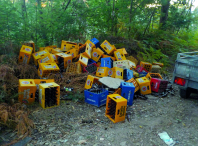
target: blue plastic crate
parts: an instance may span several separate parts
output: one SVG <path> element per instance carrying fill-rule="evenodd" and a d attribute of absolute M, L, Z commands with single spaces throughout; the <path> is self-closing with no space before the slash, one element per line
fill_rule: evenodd
<path fill-rule="evenodd" d="M 100 93 L 95 93 L 90 91 L 90 89 L 84 91 L 85 101 L 86 103 L 99 107 L 106 104 L 107 94 L 108 96 L 108 91 L 104 89 L 101 89 Z"/>
<path fill-rule="evenodd" d="M 96 48 L 99 47 L 100 47 L 100 43 L 99 40 L 95 39 L 97 38 L 92 38 L 94 39 L 91 39 L 91 42 L 95 44 Z"/>
<path fill-rule="evenodd" d="M 134 87 L 133 83 L 126 82 L 122 82 L 121 85 L 121 96 L 125 98 L 126 100 L 127 98 L 127 105 L 131 106 L 133 103 L 134 94 L 135 90 L 135 85 Z"/>
<path fill-rule="evenodd" d="M 105 67 L 112 68 L 113 66 L 113 60 L 109 57 L 105 58 L 101 58 L 101 63 L 100 67 Z"/>
<path fill-rule="evenodd" d="M 139 72 L 139 77 L 145 77 L 147 74 L 147 72 Z"/>
<path fill-rule="evenodd" d="M 133 71 L 129 69 L 124 69 L 124 79 L 129 80 L 132 78 L 133 78 Z"/>
<path fill-rule="evenodd" d="M 95 63 L 97 62 L 91 59 L 88 60 L 88 65 Z"/>

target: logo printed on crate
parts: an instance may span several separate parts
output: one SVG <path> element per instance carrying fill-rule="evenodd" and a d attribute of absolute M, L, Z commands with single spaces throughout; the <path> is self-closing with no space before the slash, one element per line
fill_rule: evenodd
<path fill-rule="evenodd" d="M 89 43 L 89 47 L 92 47 L 92 45 L 93 44 Z"/>
<path fill-rule="evenodd" d="M 32 51 L 30 50 L 32 49 L 26 48 L 24 49 L 28 52 Z"/>
<path fill-rule="evenodd" d="M 122 58 L 120 54 L 120 52 L 117 52 L 116 54 L 118 58 L 118 60 L 122 60 Z"/>
<path fill-rule="evenodd" d="M 122 72 L 118 71 L 115 73 L 119 76 L 122 74 L 120 73 Z"/>
<path fill-rule="evenodd" d="M 56 56 L 54 55 L 52 55 L 55 60 L 56 60 Z"/>
<path fill-rule="evenodd" d="M 71 60 L 69 60 L 68 59 L 67 64 L 71 63 Z"/>
<path fill-rule="evenodd" d="M 106 103 L 106 99 L 104 99 L 99 102 L 104 102 L 105 101 Z"/>
<path fill-rule="evenodd" d="M 63 49 L 65 52 L 66 48 L 65 45 Z"/>
<path fill-rule="evenodd" d="M 127 101 L 129 101 L 130 100 L 131 90 L 129 92 Z"/>
<path fill-rule="evenodd" d="M 87 80 L 87 85 L 90 85 L 90 79 Z"/>
<path fill-rule="evenodd" d="M 120 114 L 119 117 L 125 116 L 126 111 L 125 110 L 125 106 L 121 106 L 120 110 Z"/>
<path fill-rule="evenodd" d="M 53 68 L 57 68 L 55 64 L 53 67 Z"/>
<path fill-rule="evenodd" d="M 93 52 L 93 57 L 97 57 L 98 56 L 97 52 Z"/>
<path fill-rule="evenodd" d="M 147 87 L 145 86 L 144 86 L 140 89 L 144 92 L 147 91 Z"/>
<path fill-rule="evenodd" d="M 112 75 L 113 73 L 112 69 L 111 71 L 110 69 L 108 72 L 108 75 Z"/>
<path fill-rule="evenodd" d="M 42 75 L 42 70 L 40 70 L 40 75 Z"/>
<path fill-rule="evenodd" d="M 30 84 L 30 82 L 28 81 L 23 81 L 22 84 Z"/>
<path fill-rule="evenodd" d="M 44 65 L 44 67 L 50 69 L 48 68 L 54 68 L 54 66 L 52 67 L 52 65 Z"/>
<path fill-rule="evenodd" d="M 30 89 L 26 89 L 28 90 L 24 90 L 23 99 L 29 99 L 29 95 Z"/>
<path fill-rule="evenodd" d="M 38 53 L 35 53 L 35 56 L 38 56 Z"/>
<path fill-rule="evenodd" d="M 45 57 L 43 60 L 42 58 L 40 64 L 41 62 L 44 63 L 50 60 L 48 57 L 49 56 Z"/>
<path fill-rule="evenodd" d="M 117 96 L 114 98 L 121 99 L 121 96 Z"/>
<path fill-rule="evenodd" d="M 88 98 L 86 99 L 92 102 L 97 102 L 91 99 Z"/>
<path fill-rule="evenodd" d="M 88 46 L 88 53 L 90 57 L 91 55 L 92 50 L 90 46 Z"/>
<path fill-rule="evenodd" d="M 74 53 L 72 53 L 72 57 L 74 57 Z"/>
<path fill-rule="evenodd" d="M 98 72 L 100 73 L 104 73 L 104 69 L 100 69 L 99 67 Z"/>
<path fill-rule="evenodd" d="M 158 83 L 159 82 L 156 82 L 154 88 L 157 89 Z"/>
<path fill-rule="evenodd" d="M 84 63 L 85 61 L 85 63 L 88 62 L 88 58 L 83 57 L 82 59 Z"/>
<path fill-rule="evenodd" d="M 106 42 L 104 44 L 108 49 L 110 51 L 112 47 Z"/>
<path fill-rule="evenodd" d="M 137 80 L 141 83 L 143 83 L 145 81 L 141 78 L 140 78 Z"/>
<path fill-rule="evenodd" d="M 37 55 L 42 55 L 48 52 L 45 51 L 42 51 L 37 53 L 39 54 Z"/>

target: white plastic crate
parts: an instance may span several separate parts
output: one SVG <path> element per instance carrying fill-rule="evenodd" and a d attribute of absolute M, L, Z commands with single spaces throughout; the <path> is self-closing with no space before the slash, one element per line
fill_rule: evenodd
<path fill-rule="evenodd" d="M 113 67 L 116 67 L 124 69 L 130 69 L 130 65 L 128 60 L 123 60 L 121 61 L 114 61 L 113 63 Z"/>

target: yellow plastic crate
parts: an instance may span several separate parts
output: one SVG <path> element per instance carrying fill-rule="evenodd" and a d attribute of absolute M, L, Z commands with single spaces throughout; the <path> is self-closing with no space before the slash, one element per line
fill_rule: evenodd
<path fill-rule="evenodd" d="M 126 58 L 123 52 L 123 50 L 116 50 L 118 51 L 114 51 L 114 56 L 115 56 L 117 61 L 126 60 Z"/>
<path fill-rule="evenodd" d="M 150 73 L 146 73 L 148 74 L 145 76 L 150 82 L 151 80 L 151 78 Z"/>
<path fill-rule="evenodd" d="M 125 82 L 133 83 L 133 84 L 135 87 L 135 92 L 136 92 L 140 89 L 139 85 L 135 79 L 133 78 L 132 78 L 129 80 Z"/>
<path fill-rule="evenodd" d="M 32 53 L 36 52 L 35 49 L 35 43 L 32 41 L 27 41 L 23 42 L 23 45 L 29 46 L 33 48 Z"/>
<path fill-rule="evenodd" d="M 65 53 L 57 53 L 55 54 L 57 58 L 58 61 L 58 64 L 61 64 L 62 62 L 64 62 L 64 69 L 67 68 L 67 66 L 69 63 L 72 63 L 72 55 L 69 54 L 65 54 Z M 59 59 L 60 57 L 61 59 Z M 61 60 L 61 61 L 60 60 Z M 60 61 L 60 62 L 59 62 Z"/>
<path fill-rule="evenodd" d="M 81 64 L 78 62 L 74 62 L 76 63 L 71 63 L 67 65 L 67 67 L 66 72 L 71 73 L 78 73 L 78 74 L 82 72 Z"/>
<path fill-rule="evenodd" d="M 126 113 L 127 101 L 127 100 L 118 94 L 112 94 L 107 96 L 106 108 L 105 115 L 106 116 L 114 123 L 120 122 L 125 120 Z"/>
<path fill-rule="evenodd" d="M 101 46 L 107 53 L 108 54 L 110 55 L 113 54 L 114 50 L 115 52 L 115 47 L 110 44 L 106 39 L 101 45 Z"/>
<path fill-rule="evenodd" d="M 76 58 L 78 54 L 78 49 L 72 49 L 66 52 L 66 54 L 68 54 L 72 55 L 72 58 Z"/>
<path fill-rule="evenodd" d="M 51 56 L 54 60 L 54 62 L 58 64 L 58 62 L 57 58 L 55 54 L 50 54 Z"/>
<path fill-rule="evenodd" d="M 136 80 L 139 85 L 140 89 L 140 92 L 142 95 L 151 94 L 151 88 L 150 81 L 145 77 L 140 77 L 142 78 L 137 78 Z"/>
<path fill-rule="evenodd" d="M 35 53 L 34 52 L 32 56 L 33 56 L 34 63 L 37 67 L 38 63 L 38 60 L 44 56 L 49 54 L 50 53 L 46 50 L 42 50 L 44 51 L 40 51 Z"/>
<path fill-rule="evenodd" d="M 88 58 L 82 54 L 81 53 L 78 61 L 78 62 L 84 66 L 87 66 L 88 62 Z"/>
<path fill-rule="evenodd" d="M 99 78 L 94 76 L 88 75 L 87 78 L 85 85 L 84 89 L 85 88 L 86 89 L 90 89 L 91 88 L 93 84 L 98 83 L 96 84 L 100 84 L 98 80 L 99 80 Z"/>
<path fill-rule="evenodd" d="M 138 63 L 138 60 L 132 56 L 128 56 L 127 58 L 126 56 L 126 59 L 132 61 L 130 62 L 134 62 L 137 66 Z"/>
<path fill-rule="evenodd" d="M 96 75 L 97 77 L 105 77 L 105 76 L 108 76 L 112 74 L 112 72 L 111 73 L 109 72 L 110 71 L 110 68 L 107 67 L 99 67 L 97 68 Z M 109 73 L 110 73 L 110 74 Z"/>
<path fill-rule="evenodd" d="M 112 69 L 112 73 L 111 77 L 114 78 L 124 79 L 123 78 L 123 69 L 122 68 L 114 67 Z"/>
<path fill-rule="evenodd" d="M 140 67 L 141 66 L 146 70 L 149 72 L 150 72 L 152 68 L 152 64 L 150 63 L 141 61 L 140 63 Z"/>
<path fill-rule="evenodd" d="M 86 47 L 88 43 L 88 46 L 92 48 L 92 49 L 95 48 L 95 44 L 93 43 L 89 40 L 88 39 L 85 43 Z"/>
<path fill-rule="evenodd" d="M 34 79 L 34 81 L 37 87 L 38 90 L 39 88 L 39 84 L 45 83 L 49 83 L 54 82 L 54 79 Z"/>
<path fill-rule="evenodd" d="M 128 54 L 125 48 L 120 48 L 122 49 L 117 49 L 117 51 L 120 50 L 122 50 L 125 56 L 126 55 Z"/>
<path fill-rule="evenodd" d="M 88 43 L 87 42 L 85 52 L 82 54 L 84 55 L 88 58 L 90 59 L 91 57 L 92 49 Z"/>
<path fill-rule="evenodd" d="M 18 63 L 20 63 L 29 64 L 32 53 L 33 48 L 28 46 L 23 45 L 21 49 L 19 54 Z"/>
<path fill-rule="evenodd" d="M 156 65 L 160 65 L 158 66 L 162 67 L 165 65 L 162 63 L 158 62 L 154 62 L 151 64 Z"/>
<path fill-rule="evenodd" d="M 72 49 L 78 49 L 78 44 L 76 43 L 63 40 L 62 39 L 61 46 L 61 50 L 64 51 L 68 51 Z"/>
<path fill-rule="evenodd" d="M 115 57 L 103 54 L 102 57 L 102 58 L 106 58 L 110 57 L 113 61 L 116 61 L 116 58 Z"/>
<path fill-rule="evenodd" d="M 61 49 L 60 48 L 56 48 L 51 50 L 53 51 L 50 53 L 54 54 L 58 53 L 62 53 Z"/>
<path fill-rule="evenodd" d="M 163 79 L 161 75 L 158 73 L 148 73 L 152 79 L 153 78 Z"/>
<path fill-rule="evenodd" d="M 60 70 L 57 64 L 55 63 L 41 63 L 39 64 L 38 75 L 41 77 L 46 77 L 51 73 L 59 73 Z"/>
<path fill-rule="evenodd" d="M 129 65 L 131 70 L 134 69 L 136 69 L 136 64 L 133 62 L 129 60 L 127 61 L 129 61 Z"/>
<path fill-rule="evenodd" d="M 92 59 L 97 62 L 98 62 L 98 61 L 104 53 L 100 48 L 93 48 L 91 58 Z"/>
<path fill-rule="evenodd" d="M 48 53 L 49 54 L 46 54 L 39 59 L 38 62 L 39 63 L 55 63 L 54 59 L 52 55 Z"/>
<path fill-rule="evenodd" d="M 33 79 L 19 79 L 19 85 L 18 92 L 19 92 L 18 101 L 21 103 L 27 104 L 25 105 L 32 104 L 35 100 L 35 96 L 36 90 L 37 88 L 35 83 Z"/>
<path fill-rule="evenodd" d="M 60 104 L 60 86 L 57 84 L 53 82 L 49 83 L 47 83 L 39 84 L 39 103 L 43 109 L 45 109 L 59 106 Z"/>

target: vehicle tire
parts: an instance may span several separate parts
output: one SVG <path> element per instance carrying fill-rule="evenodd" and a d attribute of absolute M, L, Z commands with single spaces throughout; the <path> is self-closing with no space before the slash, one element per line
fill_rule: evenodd
<path fill-rule="evenodd" d="M 190 89 L 188 88 L 186 89 L 180 89 L 180 97 L 183 98 L 189 98 L 191 93 Z"/>

